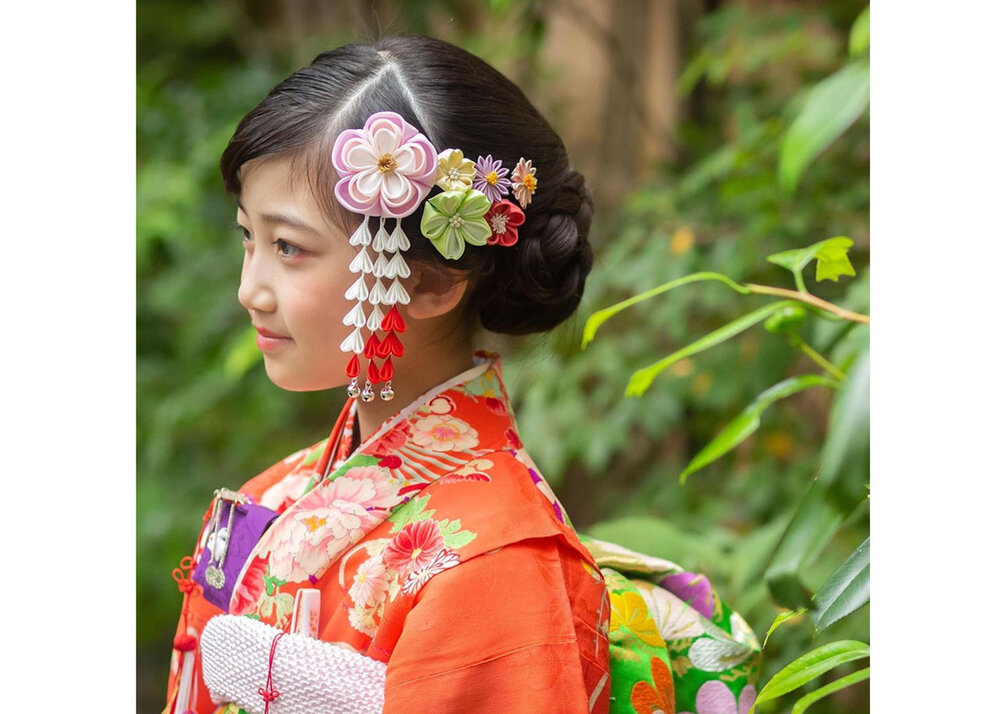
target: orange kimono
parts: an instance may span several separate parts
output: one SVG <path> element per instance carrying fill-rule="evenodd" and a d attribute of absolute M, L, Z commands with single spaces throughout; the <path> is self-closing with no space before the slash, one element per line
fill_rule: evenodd
<path fill-rule="evenodd" d="M 288 457 L 246 483 L 239 491 L 280 514 L 258 543 L 240 572 L 228 612 L 252 617 L 288 631 L 299 589 L 318 589 L 321 604 L 313 628 L 320 640 L 344 645 L 387 664 L 384 709 L 387 714 L 427 712 L 607 712 L 609 706 L 608 597 L 601 574 L 588 550 L 580 543 L 562 507 L 522 447 L 503 385 L 499 357 L 477 352 L 478 365 L 424 395 L 386 422 L 351 454 L 356 405 L 349 399 L 329 439 Z M 202 678 L 198 648 L 173 652 L 166 713 L 238 712 L 236 705 L 214 706 Z M 188 586 L 176 640 L 196 641 L 207 619 L 222 612 Z M 193 558 L 199 559 L 207 536 L 204 530 Z"/>

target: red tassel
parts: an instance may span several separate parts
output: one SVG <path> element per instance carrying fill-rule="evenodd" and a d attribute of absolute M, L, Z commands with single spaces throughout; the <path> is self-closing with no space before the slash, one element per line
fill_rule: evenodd
<path fill-rule="evenodd" d="M 173 645 L 174 649 L 182 652 L 193 651 L 197 646 L 197 639 L 191 635 L 179 635 L 174 638 Z"/>
<path fill-rule="evenodd" d="M 373 332 L 369 338 L 365 345 L 363 354 L 366 358 L 371 359 L 380 353 L 380 342 L 375 333 Z"/>
<path fill-rule="evenodd" d="M 383 340 L 380 346 L 380 356 L 386 356 L 390 354 L 397 357 L 401 357 L 404 353 L 404 349 L 402 344 L 394 332 L 389 332 Z"/>
<path fill-rule="evenodd" d="M 380 371 L 380 379 L 387 382 L 391 380 L 394 373 L 394 369 L 392 361 L 390 357 L 387 357 L 384 362 Z"/>
<path fill-rule="evenodd" d="M 360 372 L 360 367 L 358 355 L 354 354 L 348 364 L 346 368 L 346 373 L 348 377 L 353 378 L 357 377 Z"/>
<path fill-rule="evenodd" d="M 370 360 L 368 368 L 368 379 L 373 385 L 379 383 L 381 380 L 380 373 L 378 368 L 373 360 Z"/>
<path fill-rule="evenodd" d="M 382 320 L 381 329 L 386 332 L 393 331 L 401 333 L 405 332 L 406 326 L 404 320 L 394 304 Z"/>

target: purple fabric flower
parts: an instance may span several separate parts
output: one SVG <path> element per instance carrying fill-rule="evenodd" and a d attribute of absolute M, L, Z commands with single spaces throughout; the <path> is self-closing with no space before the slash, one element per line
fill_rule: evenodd
<path fill-rule="evenodd" d="M 709 579 L 701 573 L 683 572 L 669 575 L 661 579 L 660 585 L 668 590 L 682 600 L 690 604 L 692 608 L 707 618 L 711 620 L 713 611 L 712 588 Z"/>
<path fill-rule="evenodd" d="M 494 160 L 490 154 L 485 157 L 480 156 L 475 164 L 476 172 L 473 187 L 485 194 L 491 203 L 496 203 L 509 193 L 511 182 L 507 177 L 509 173 L 509 169 L 502 167 L 501 160 Z"/>

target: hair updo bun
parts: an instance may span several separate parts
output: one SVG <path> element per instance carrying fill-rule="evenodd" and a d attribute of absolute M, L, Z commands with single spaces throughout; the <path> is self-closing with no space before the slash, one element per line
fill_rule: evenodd
<path fill-rule="evenodd" d="M 240 195 L 240 169 L 249 160 L 274 155 L 288 155 L 305 170 L 320 206 L 351 235 L 359 217 L 349 213 L 337 201 L 332 190 L 338 179 L 330 158 L 336 136 L 345 129 L 362 127 L 369 116 L 380 111 L 394 111 L 424 134 L 437 149 L 456 148 L 471 160 L 490 155 L 511 171 L 522 157 L 531 161 L 538 181 L 514 246 L 469 246 L 458 260 L 446 260 L 420 232 L 421 208 L 401 221 L 412 243 L 405 260 L 466 271 L 473 287 L 466 302 L 470 319 L 476 316 L 483 327 L 494 332 L 517 335 L 549 330 L 565 320 L 577 308 L 594 258 L 587 239 L 595 203 L 582 175 L 572 168 L 561 139 L 516 85 L 480 58 L 442 40 L 416 35 L 387 37 L 370 44 L 354 43 L 324 53 L 275 87 L 262 102 L 243 118 L 222 156 L 221 168 L 227 191 Z"/>
<path fill-rule="evenodd" d="M 478 311 L 479 319 L 484 328 L 495 332 L 516 335 L 547 331 L 561 323 L 574 312 L 582 297 L 585 281 L 592 267 L 593 255 L 588 239 L 594 205 L 591 191 L 580 173 L 571 170 L 558 184 L 556 197 L 550 206 L 540 211 L 531 204 L 525 211 L 526 221 L 519 229 L 518 243 L 512 248 L 495 248 L 491 271 L 481 276 L 470 299 L 472 309 Z"/>

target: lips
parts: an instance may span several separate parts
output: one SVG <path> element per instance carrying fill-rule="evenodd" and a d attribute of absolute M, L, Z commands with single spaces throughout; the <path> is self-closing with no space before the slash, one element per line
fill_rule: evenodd
<path fill-rule="evenodd" d="M 292 338 L 275 333 L 255 325 L 258 336 L 256 341 L 258 348 L 265 352 L 275 350 L 292 343 Z"/>
<path fill-rule="evenodd" d="M 286 336 L 274 333 L 259 326 L 254 325 L 255 328 L 259 335 L 263 337 L 269 338 L 286 339 L 291 339 Z"/>

